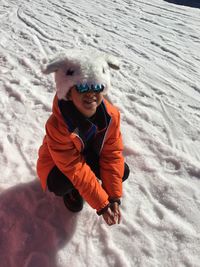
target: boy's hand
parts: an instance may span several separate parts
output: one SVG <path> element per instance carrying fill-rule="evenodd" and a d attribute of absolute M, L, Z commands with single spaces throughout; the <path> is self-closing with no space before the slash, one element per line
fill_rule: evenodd
<path fill-rule="evenodd" d="M 117 202 L 113 202 L 111 205 L 111 209 L 114 214 L 114 218 L 116 224 L 117 222 L 119 224 L 121 221 L 121 214 L 119 204 Z"/>
<path fill-rule="evenodd" d="M 105 221 L 108 225 L 113 225 L 117 223 L 119 224 L 121 220 L 121 213 L 119 208 L 119 204 L 116 202 L 112 203 L 111 205 L 106 212 L 105 211 L 102 215 Z"/>

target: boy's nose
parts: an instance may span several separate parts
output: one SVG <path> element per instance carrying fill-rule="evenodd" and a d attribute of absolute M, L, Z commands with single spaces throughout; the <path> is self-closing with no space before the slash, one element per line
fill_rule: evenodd
<path fill-rule="evenodd" d="M 95 92 L 93 91 L 89 91 L 85 93 L 86 95 L 91 96 L 95 95 Z"/>

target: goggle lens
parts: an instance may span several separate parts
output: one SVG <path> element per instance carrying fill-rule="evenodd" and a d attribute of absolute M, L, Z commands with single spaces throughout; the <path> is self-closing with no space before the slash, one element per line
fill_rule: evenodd
<path fill-rule="evenodd" d="M 103 91 L 105 88 L 106 87 L 102 84 L 98 84 L 94 85 L 93 84 L 90 86 L 87 84 L 82 84 L 78 85 L 75 85 L 75 87 L 78 93 L 82 93 L 91 92 L 99 93 Z"/>

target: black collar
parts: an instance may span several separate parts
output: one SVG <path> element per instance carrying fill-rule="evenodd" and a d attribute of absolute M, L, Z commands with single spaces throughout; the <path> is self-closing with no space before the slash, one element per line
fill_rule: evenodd
<path fill-rule="evenodd" d="M 70 132 L 78 131 L 79 136 L 81 137 L 84 142 L 84 143 L 94 137 L 97 133 L 107 129 L 109 123 L 111 118 L 109 114 L 107 112 L 105 105 L 103 101 L 101 103 L 98 107 L 95 114 L 90 118 L 85 117 L 75 106 L 72 101 L 58 100 L 58 105 L 61 113 L 66 124 Z"/>

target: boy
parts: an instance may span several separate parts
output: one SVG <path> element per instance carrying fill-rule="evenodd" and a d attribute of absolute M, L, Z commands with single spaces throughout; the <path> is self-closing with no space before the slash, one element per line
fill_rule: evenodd
<path fill-rule="evenodd" d="M 51 62 L 44 68 L 43 72 L 47 74 L 55 72 L 55 78 L 57 93 L 54 99 L 53 106 L 53 112 L 46 124 L 46 134 L 42 145 L 39 151 L 39 158 L 37 164 L 37 171 L 40 178 L 44 191 L 47 185 L 49 190 L 59 196 L 62 196 L 66 207 L 73 212 L 79 212 L 83 207 L 83 199 L 87 201 L 91 207 L 97 210 L 97 214 L 102 216 L 108 225 L 112 225 L 120 222 L 121 217 L 119 205 L 122 194 L 122 182 L 129 176 L 129 169 L 122 155 L 123 145 L 120 130 L 120 118 L 119 111 L 106 100 L 103 96 L 110 87 L 110 80 L 109 67 L 119 69 L 118 64 L 115 58 L 110 56 L 95 54 L 90 55 L 83 51 L 68 51 L 68 53 L 60 56 Z"/>

